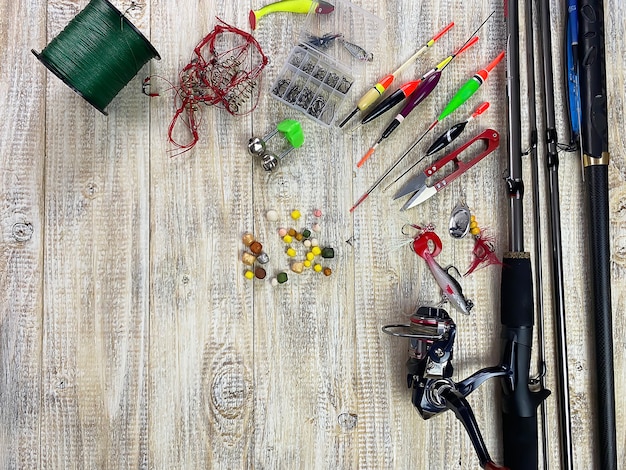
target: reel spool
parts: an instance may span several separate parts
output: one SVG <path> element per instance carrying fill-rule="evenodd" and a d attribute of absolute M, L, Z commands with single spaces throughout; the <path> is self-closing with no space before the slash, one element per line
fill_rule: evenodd
<path fill-rule="evenodd" d="M 448 339 L 451 331 L 455 329 L 455 324 L 446 311 L 440 308 L 421 306 L 416 311 L 410 318 L 410 324 L 399 324 L 387 325 L 383 327 L 383 331 L 390 335 L 398 337 L 405 337 L 410 339 L 409 352 L 409 356 L 414 359 L 421 360 L 425 357 L 433 342 Z"/>

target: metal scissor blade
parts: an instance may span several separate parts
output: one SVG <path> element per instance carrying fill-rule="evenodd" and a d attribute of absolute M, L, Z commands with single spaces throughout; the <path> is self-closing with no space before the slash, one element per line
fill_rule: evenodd
<path fill-rule="evenodd" d="M 422 185 L 420 188 L 412 187 L 418 190 L 405 205 L 400 210 L 406 210 L 417 205 L 422 203 L 447 186 L 497 148 L 499 144 L 499 135 L 494 129 L 487 129 L 477 136 L 473 138 L 454 151 L 428 166 L 420 176 L 423 177 Z M 467 162 L 459 160 L 458 155 L 460 154 L 477 141 L 482 141 L 487 144 L 486 149 L 476 156 Z M 453 163 L 456 169 L 451 173 L 435 183 L 431 186 L 426 185 L 425 180 L 436 173 L 448 163 Z"/>
<path fill-rule="evenodd" d="M 423 172 L 419 172 L 421 173 L 412 176 L 395 194 L 393 198 L 394 200 L 406 195 L 414 192 L 419 191 L 425 187 L 426 176 Z"/>
<path fill-rule="evenodd" d="M 435 187 L 423 186 L 420 190 L 415 193 L 402 207 L 400 210 L 404 211 L 416 206 L 424 202 L 433 196 L 437 193 L 437 189 Z"/>

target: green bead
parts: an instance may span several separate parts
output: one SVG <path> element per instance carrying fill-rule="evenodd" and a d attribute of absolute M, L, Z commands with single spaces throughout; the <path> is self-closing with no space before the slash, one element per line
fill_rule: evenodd
<path fill-rule="evenodd" d="M 321 252 L 321 256 L 324 258 L 334 258 L 335 255 L 334 250 L 332 247 L 324 247 Z"/>
<path fill-rule="evenodd" d="M 287 282 L 288 278 L 288 277 L 287 273 L 283 272 L 282 272 L 278 274 L 276 280 L 277 278 L 278 283 L 282 284 L 283 283 Z"/>
<path fill-rule="evenodd" d="M 302 232 L 302 236 L 305 238 L 309 238 L 311 235 L 311 231 L 308 229 L 304 229 Z"/>

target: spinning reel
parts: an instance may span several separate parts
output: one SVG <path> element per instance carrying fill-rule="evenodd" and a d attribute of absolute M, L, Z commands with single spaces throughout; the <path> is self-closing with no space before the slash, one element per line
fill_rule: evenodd
<path fill-rule="evenodd" d="M 410 324 L 401 324 L 387 325 L 382 328 L 385 333 L 393 336 L 409 338 L 409 352 L 407 382 L 408 387 L 412 389 L 412 402 L 422 418 L 426 420 L 447 410 L 452 410 L 465 428 L 476 451 L 482 468 L 491 469 L 506 469 L 494 463 L 489 455 L 471 407 L 466 397 L 485 381 L 492 378 L 511 376 L 511 370 L 503 365 L 481 369 L 464 380 L 456 383 L 452 378 L 453 373 L 452 358 L 457 325 L 444 309 L 436 307 L 420 306 L 410 319 Z"/>

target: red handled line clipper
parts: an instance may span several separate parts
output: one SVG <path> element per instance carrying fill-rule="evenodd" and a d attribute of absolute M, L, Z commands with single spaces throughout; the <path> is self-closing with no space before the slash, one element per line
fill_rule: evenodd
<path fill-rule="evenodd" d="M 401 209 L 403 211 L 411 208 L 424 202 L 446 187 L 453 181 L 479 162 L 498 147 L 500 138 L 498 132 L 492 129 L 487 129 L 477 136 L 473 138 L 457 149 L 443 157 L 427 167 L 424 171 L 414 176 L 398 190 L 394 197 L 395 200 L 407 194 L 414 193 Z M 458 155 L 464 151 L 477 141 L 482 141 L 487 145 L 486 149 L 474 158 L 467 162 L 459 160 Z M 450 162 L 453 162 L 455 166 L 455 171 L 430 186 L 426 184 L 426 180 L 437 172 Z"/>

